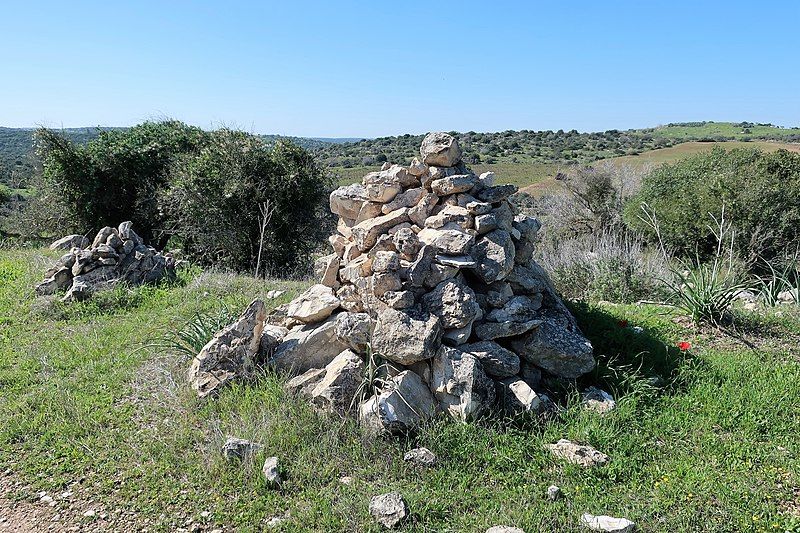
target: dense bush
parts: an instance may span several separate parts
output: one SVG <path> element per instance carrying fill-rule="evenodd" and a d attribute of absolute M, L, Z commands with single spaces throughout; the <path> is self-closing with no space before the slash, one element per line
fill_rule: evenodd
<path fill-rule="evenodd" d="M 664 243 L 679 256 L 690 257 L 697 253 L 702 257 L 709 257 L 714 251 L 717 242 L 709 225 L 709 214 L 719 217 L 723 205 L 736 233 L 734 241 L 735 249 L 748 264 L 754 264 L 761 258 L 769 259 L 796 248 L 800 242 L 800 165 L 800 155 L 783 150 L 768 154 L 754 149 L 716 149 L 653 170 L 644 179 L 640 193 L 627 203 L 625 210 L 625 220 L 631 226 L 654 238 L 652 228 L 640 220 L 642 201 L 650 206 L 657 215 Z"/>
<path fill-rule="evenodd" d="M 205 143 L 206 133 L 199 129 L 176 121 L 147 122 L 126 130 L 105 131 L 85 145 L 77 145 L 58 132 L 42 128 L 36 132 L 37 152 L 43 163 L 42 183 L 43 193 L 64 200 L 62 205 L 67 211 L 66 216 L 73 224 L 73 229 L 81 233 L 94 231 L 104 226 L 130 219 L 141 236 L 149 240 L 153 237 L 153 230 L 163 224 L 158 211 L 158 196 L 168 183 L 168 170 L 176 157 L 182 154 L 195 152 Z"/>
<path fill-rule="evenodd" d="M 322 228 L 320 207 L 330 186 L 318 165 L 306 151 L 286 140 L 276 140 L 273 145 L 258 136 L 224 129 L 209 133 L 175 121 L 142 124 L 126 130 L 107 131 L 83 146 L 75 145 L 59 133 L 44 129 L 37 132 L 37 146 L 43 165 L 38 194 L 30 203 L 27 215 L 29 227 L 48 230 L 53 234 L 71 231 L 89 234 L 104 226 L 130 219 L 142 237 L 162 248 L 170 240 L 182 247 L 187 257 L 203 263 L 250 271 L 261 247 L 264 267 L 291 267 L 320 242 L 317 238 Z M 260 248 L 264 207 L 271 212 Z"/>
<path fill-rule="evenodd" d="M 289 142 L 279 141 L 271 147 L 258 137 L 237 131 L 219 130 L 211 134 L 209 142 L 198 154 L 179 159 L 173 167 L 170 188 L 164 197 L 163 210 L 168 221 L 165 230 L 188 255 L 206 264 L 216 264 L 240 270 L 250 270 L 256 265 L 261 239 L 261 227 L 266 212 L 268 220 L 265 229 L 262 254 L 265 271 L 296 267 L 297 261 L 317 247 L 325 230 L 323 205 L 330 186 L 318 165 L 306 151 Z"/>
<path fill-rule="evenodd" d="M 11 189 L 4 184 L 0 183 L 0 205 L 4 204 L 11 199 L 12 193 Z"/>

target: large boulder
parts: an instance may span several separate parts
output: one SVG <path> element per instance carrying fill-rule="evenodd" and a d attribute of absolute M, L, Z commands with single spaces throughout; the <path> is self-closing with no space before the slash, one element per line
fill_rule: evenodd
<path fill-rule="evenodd" d="M 372 351 L 388 360 L 405 365 L 432 358 L 441 337 L 442 329 L 440 319 L 435 315 L 415 309 L 408 309 L 398 310 L 387 308 L 378 314 L 372 338 Z"/>
<path fill-rule="evenodd" d="M 523 337 L 514 340 L 511 344 L 514 351 L 529 362 L 555 376 L 572 379 L 577 378 L 593 370 L 595 366 L 592 344 L 576 329 L 572 330 L 566 328 L 551 318 L 545 318 L 540 324 Z"/>
<path fill-rule="evenodd" d="M 447 167 L 452 167 L 456 165 L 461 161 L 462 153 L 458 142 L 452 135 L 442 132 L 431 132 L 423 140 L 420 149 L 420 153 L 423 163 L 430 166 Z"/>
<path fill-rule="evenodd" d="M 73 235 L 68 235 L 57 240 L 50 244 L 49 248 L 53 250 L 70 250 L 73 248 L 86 248 L 90 245 L 89 239 L 82 235 L 72 234 Z"/>
<path fill-rule="evenodd" d="M 193 360 L 189 374 L 190 384 L 201 398 L 215 392 L 235 378 L 248 377 L 252 371 L 255 358 L 259 351 L 259 346 L 266 316 L 266 308 L 263 301 L 256 299 L 247 308 L 237 321 L 221 330 L 207 343 Z"/>

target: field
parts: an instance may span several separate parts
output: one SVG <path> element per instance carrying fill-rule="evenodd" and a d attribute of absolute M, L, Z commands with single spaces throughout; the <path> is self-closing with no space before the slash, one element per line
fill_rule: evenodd
<path fill-rule="evenodd" d="M 770 125 L 749 124 L 745 125 L 741 123 L 737 124 L 728 122 L 706 122 L 694 124 L 688 123 L 661 126 L 650 130 L 654 136 L 678 140 L 702 139 L 704 138 L 715 139 L 723 137 L 727 139 L 783 139 L 800 136 L 800 128 L 781 128 Z"/>
<path fill-rule="evenodd" d="M 0 420 L 0 513 L 38 513 L 40 527 L 172 531 L 180 528 L 262 530 L 272 517 L 284 518 L 275 531 L 378 531 L 366 508 L 372 494 L 401 490 L 413 513 L 407 531 L 480 531 L 497 524 L 515 525 L 529 531 L 579 531 L 578 518 L 584 512 L 624 516 L 637 522 L 641 531 L 800 531 L 800 445 L 796 426 L 800 413 L 800 314 L 794 305 L 756 314 L 738 313 L 737 328 L 753 347 L 715 331 L 690 329 L 668 309 L 645 305 L 573 305 L 583 330 L 594 343 L 601 368 L 585 380 L 613 391 L 618 408 L 603 418 L 579 407 L 576 390 L 567 388 L 558 399 L 566 408 L 556 420 L 501 424 L 438 422 L 405 439 L 373 439 L 363 435 L 353 423 L 318 413 L 283 392 L 281 378 L 266 371 L 257 381 L 229 388 L 217 398 L 200 403 L 184 383 L 188 359 L 164 347 L 160 341 L 173 335 L 197 312 L 217 312 L 222 305 L 238 311 L 251 299 L 277 287 L 289 291 L 269 306 L 288 301 L 304 284 L 293 282 L 261 282 L 244 277 L 186 269 L 174 284 L 106 292 L 91 302 L 67 307 L 51 299 L 34 297 L 32 287 L 55 254 L 35 249 L 0 250 Z M 261 481 L 259 463 L 227 464 L 221 459 L 220 446 L 228 434 L 263 442 L 266 454 L 280 456 L 288 479 L 280 490 L 271 490 Z M 555 461 L 542 446 L 563 437 L 590 444 L 611 456 L 609 465 L 587 470 Z M 416 445 L 426 445 L 439 456 L 439 465 L 424 471 L 402 462 L 403 452 Z M 552 503 L 543 496 L 549 484 L 561 486 L 565 497 Z M 678 341 L 690 341 L 693 347 L 686 353 L 674 348 Z M 39 490 L 56 499 L 52 507 L 40 500 Z"/>

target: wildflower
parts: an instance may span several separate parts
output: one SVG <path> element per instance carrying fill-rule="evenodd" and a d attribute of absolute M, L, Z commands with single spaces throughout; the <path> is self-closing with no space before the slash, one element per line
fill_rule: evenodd
<path fill-rule="evenodd" d="M 691 347 L 691 343 L 686 341 L 682 341 L 677 344 L 677 347 L 682 351 L 687 351 L 692 348 Z"/>

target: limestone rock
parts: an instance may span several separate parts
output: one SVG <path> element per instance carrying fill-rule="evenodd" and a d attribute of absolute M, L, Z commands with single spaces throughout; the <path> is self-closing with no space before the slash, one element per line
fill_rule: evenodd
<path fill-rule="evenodd" d="M 338 288 L 338 272 L 340 264 L 340 257 L 335 253 L 319 258 L 315 263 L 315 272 L 317 275 L 321 285 L 333 288 Z"/>
<path fill-rule="evenodd" d="M 443 132 L 435 132 L 427 134 L 422 142 L 420 153 L 423 163 L 440 167 L 452 167 L 456 165 L 460 162 L 462 154 L 458 141 L 451 135 Z"/>
<path fill-rule="evenodd" d="M 255 299 L 237 321 L 218 332 L 202 349 L 192 362 L 189 374 L 189 380 L 192 387 L 201 398 L 217 391 L 233 379 L 249 376 L 253 368 L 254 359 L 258 352 L 267 309 L 263 301 Z"/>
<path fill-rule="evenodd" d="M 588 445 L 580 445 L 565 439 L 560 439 L 557 443 L 545 445 L 553 455 L 574 464 L 585 467 L 588 467 L 606 464 L 609 460 L 608 456 Z"/>
<path fill-rule="evenodd" d="M 310 394 L 313 403 L 319 407 L 341 412 L 348 410 L 362 380 L 364 369 L 364 362 L 361 357 L 349 350 L 345 350 L 333 359 L 325 368 L 325 373 L 321 380 L 316 383 Z"/>
<path fill-rule="evenodd" d="M 485 202 L 494 203 L 504 200 L 517 192 L 518 188 L 514 185 L 501 185 L 497 186 L 487 187 L 478 192 L 476 196 L 480 200 Z"/>
<path fill-rule="evenodd" d="M 74 234 L 72 235 L 68 235 L 51 243 L 49 247 L 52 250 L 70 250 L 73 248 L 85 248 L 89 246 L 90 242 L 86 236 Z"/>
<path fill-rule="evenodd" d="M 476 273 L 487 284 L 503 279 L 511 272 L 514 267 L 515 249 L 510 234 L 504 230 L 495 230 L 481 237 L 472 248 L 472 256 L 477 263 Z"/>
<path fill-rule="evenodd" d="M 588 387 L 583 393 L 583 398 L 582 403 L 585 408 L 596 412 L 602 415 L 608 413 L 616 407 L 616 403 L 612 395 L 605 391 L 595 387 Z"/>
<path fill-rule="evenodd" d="M 617 518 L 605 515 L 600 515 L 596 516 L 585 512 L 581 517 L 581 524 L 585 527 L 593 531 L 597 531 L 609 533 L 629 533 L 635 531 L 636 527 L 635 523 L 625 518 Z"/>
<path fill-rule="evenodd" d="M 477 181 L 477 177 L 473 174 L 464 174 L 462 175 L 455 175 L 441 178 L 431 181 L 431 187 L 432 191 L 439 196 L 444 196 L 468 191 L 473 188 Z"/>
<path fill-rule="evenodd" d="M 228 436 L 222 448 L 222 453 L 224 458 L 229 461 L 240 460 L 245 460 L 253 455 L 263 448 L 261 444 L 244 439 Z"/>
<path fill-rule="evenodd" d="M 339 306 L 340 302 L 333 291 L 331 287 L 320 284 L 313 286 L 292 301 L 289 305 L 287 312 L 287 316 L 297 320 L 306 324 L 310 324 L 322 321 L 331 315 Z"/>
<path fill-rule="evenodd" d="M 437 411 L 437 403 L 429 388 L 416 373 L 410 370 L 405 370 L 392 377 L 385 388 L 362 404 L 359 410 L 359 419 L 363 426 L 372 431 L 392 433 L 403 433 L 415 427 L 420 423 L 434 416 Z"/>
<path fill-rule="evenodd" d="M 395 527 L 405 520 L 409 514 L 408 508 L 406 503 L 400 494 L 396 492 L 392 492 L 372 497 L 370 501 L 369 508 L 370 513 L 377 522 L 384 527 L 390 529 Z"/>
<path fill-rule="evenodd" d="M 555 485 L 550 485 L 547 489 L 546 493 L 548 500 L 552 501 L 556 501 L 561 497 L 562 493 L 561 488 Z"/>
<path fill-rule="evenodd" d="M 484 322 L 475 326 L 475 332 L 477 337 L 483 340 L 493 340 L 501 338 L 512 337 L 518 336 L 530 331 L 542 324 L 542 320 L 534 320 L 522 323 L 514 322 L 505 322 L 501 323 L 495 322 Z M 518 350 L 515 346 L 515 351 L 519 354 Z"/>
<path fill-rule="evenodd" d="M 593 355 L 593 348 L 587 339 L 577 331 L 571 331 L 558 324 L 551 318 L 547 318 L 535 328 L 523 337 L 512 342 L 512 347 L 516 353 L 531 363 L 556 376 L 571 379 L 577 378 L 593 370 L 595 366 Z"/>
<path fill-rule="evenodd" d="M 479 417 L 487 411 L 495 400 L 495 387 L 491 379 L 485 374 L 479 361 L 474 355 L 446 346 L 441 346 L 434 357 L 432 365 L 432 378 L 431 388 L 439 403 L 441 409 L 454 417 L 465 421 Z"/>
<path fill-rule="evenodd" d="M 537 312 L 540 308 L 542 303 L 542 295 L 538 294 L 532 297 L 523 295 L 513 297 L 500 309 L 495 309 L 488 313 L 487 320 L 498 322 L 526 322 L 537 319 L 538 315 Z"/>
<path fill-rule="evenodd" d="M 510 526 L 500 525 L 498 526 L 493 526 L 486 530 L 486 533 L 525 533 L 523 529 Z"/>
<path fill-rule="evenodd" d="M 501 380 L 497 382 L 497 392 L 501 405 L 507 412 L 512 414 L 535 413 L 541 412 L 544 407 L 542 400 L 532 388 L 523 380 L 516 376 L 512 376 Z"/>
<path fill-rule="evenodd" d="M 430 313 L 439 317 L 442 327 L 446 329 L 461 328 L 472 322 L 480 312 L 480 308 L 475 297 L 475 293 L 460 279 L 448 279 L 440 283 L 429 293 L 424 296 L 422 300 L 424 306 Z"/>
<path fill-rule="evenodd" d="M 266 458 L 262 468 L 262 472 L 268 485 L 275 487 L 282 485 L 282 478 L 280 473 L 279 460 L 275 456 Z"/>
<path fill-rule="evenodd" d="M 320 324 L 297 326 L 289 331 L 282 343 L 278 345 L 270 363 L 276 370 L 295 375 L 301 374 L 313 368 L 323 368 L 349 346 L 337 338 L 336 330 L 337 315 L 333 315 Z"/>
<path fill-rule="evenodd" d="M 474 236 L 461 230 L 443 229 L 425 228 L 417 234 L 418 239 L 423 243 L 431 246 L 442 254 L 457 256 L 465 254 L 473 247 L 474 240 Z"/>
<path fill-rule="evenodd" d="M 504 378 L 516 375 L 520 370 L 520 359 L 515 353 L 490 340 L 486 340 L 462 346 L 460 349 L 473 355 L 480 360 L 484 370 L 487 374 L 495 378 Z"/>
<path fill-rule="evenodd" d="M 376 217 L 362 222 L 352 228 L 352 235 L 360 251 L 365 252 L 374 246 L 379 235 L 387 231 L 392 227 L 408 220 L 408 208 L 402 208 L 388 214 Z"/>
<path fill-rule="evenodd" d="M 288 329 L 284 327 L 265 324 L 263 328 L 259 344 L 259 353 L 262 358 L 266 360 L 270 359 L 275 349 L 283 340 L 288 333 Z"/>
<path fill-rule="evenodd" d="M 345 344 L 357 353 L 365 353 L 371 338 L 373 326 L 373 321 L 367 313 L 356 313 L 342 312 L 337 315 L 334 325 L 335 333 L 340 342 Z"/>
<path fill-rule="evenodd" d="M 372 339 L 372 350 L 388 360 L 407 365 L 433 357 L 440 339 L 442 327 L 438 317 L 429 313 L 411 309 L 400 310 L 386 309 L 378 315 Z"/>
<path fill-rule="evenodd" d="M 403 457 L 404 461 L 413 463 L 422 466 L 432 466 L 436 464 L 436 457 L 434 453 L 427 448 L 423 447 L 415 448 L 407 452 Z"/>

